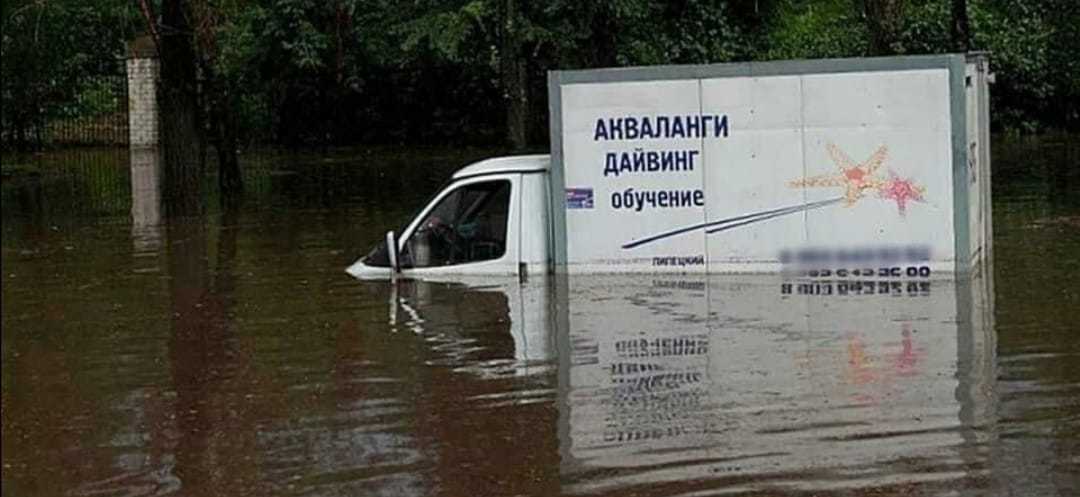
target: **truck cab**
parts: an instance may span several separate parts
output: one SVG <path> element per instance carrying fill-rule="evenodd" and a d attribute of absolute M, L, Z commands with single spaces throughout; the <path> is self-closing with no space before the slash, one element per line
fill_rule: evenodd
<path fill-rule="evenodd" d="M 405 277 L 432 277 L 455 274 L 520 275 L 547 271 L 550 240 L 550 207 L 548 197 L 550 160 L 548 155 L 529 155 L 487 159 L 459 169 L 450 180 L 400 233 L 388 232 L 386 240 L 345 270 L 351 275 L 360 278 L 388 278 L 399 274 Z"/>

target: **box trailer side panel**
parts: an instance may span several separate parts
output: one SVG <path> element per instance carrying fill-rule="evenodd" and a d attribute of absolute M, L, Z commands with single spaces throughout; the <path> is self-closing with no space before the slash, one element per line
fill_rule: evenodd
<path fill-rule="evenodd" d="M 985 244 L 988 190 L 979 190 L 978 169 L 968 168 L 969 158 L 984 153 L 976 138 L 987 125 L 977 103 L 985 91 L 985 79 L 967 77 L 977 63 L 969 64 L 963 55 L 734 64 L 558 72 L 550 76 L 552 107 L 552 198 L 555 203 L 555 266 L 567 272 L 775 272 L 791 267 L 834 270 L 919 272 L 965 270 Z"/>
<path fill-rule="evenodd" d="M 990 260 L 990 256 L 992 241 L 990 164 L 989 109 L 988 80 L 990 76 L 987 57 L 979 54 L 970 58 L 965 69 L 967 163 L 969 228 L 969 265 L 973 266 Z"/>

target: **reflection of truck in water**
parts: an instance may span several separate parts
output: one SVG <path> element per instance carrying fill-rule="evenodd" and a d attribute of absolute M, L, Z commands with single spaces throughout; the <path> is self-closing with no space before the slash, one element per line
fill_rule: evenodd
<path fill-rule="evenodd" d="M 656 275 L 645 278 L 629 275 L 543 277 L 521 282 L 517 277 L 465 279 L 468 290 L 449 291 L 446 284 L 407 279 L 391 286 L 391 319 L 437 347 L 459 374 L 530 380 L 523 394 L 547 397 L 554 390 L 558 411 L 557 429 L 530 427 L 530 433 L 557 433 L 562 491 L 570 493 L 593 493 L 634 487 L 635 477 L 650 488 L 690 480 L 738 483 L 749 491 L 789 486 L 806 490 L 877 485 L 890 465 L 919 469 L 901 473 L 909 483 L 971 477 L 964 468 L 985 468 L 993 446 L 995 351 L 990 283 L 981 274 L 963 278 L 899 279 L 900 286 L 873 284 L 874 292 L 838 292 L 839 287 L 855 288 L 873 281 L 769 275 Z M 495 340 L 500 353 L 484 350 L 473 322 L 503 323 L 511 341 Z M 487 402 L 536 402 L 536 398 L 501 395 Z M 468 361 L 461 354 L 478 355 Z"/>
<path fill-rule="evenodd" d="M 566 286 L 568 345 L 559 349 L 560 369 L 564 369 L 561 406 L 562 462 L 565 473 L 649 468 L 649 484 L 698 478 L 737 480 L 748 475 L 764 475 L 812 490 L 817 479 L 834 486 L 841 479 L 857 486 L 861 478 L 874 479 L 876 475 L 859 471 L 899 459 L 941 461 L 956 457 L 954 447 L 978 431 L 964 422 L 986 422 L 987 386 L 993 376 L 988 297 L 982 278 L 973 285 L 950 279 L 916 280 L 927 285 L 908 293 L 906 284 L 871 294 L 788 291 L 809 285 L 855 285 L 855 281 L 809 278 L 792 281 L 776 276 L 705 278 L 658 276 L 648 282 L 632 283 L 624 277 L 571 278 Z M 595 477 L 583 491 L 594 492 L 606 484 Z M 931 480 L 944 476 L 931 470 L 924 477 Z M 605 295 L 603 301 L 576 296 Z M 609 484 L 627 484 L 614 475 Z"/>
<path fill-rule="evenodd" d="M 990 206 L 987 59 L 979 54 L 776 62 L 552 72 L 549 78 L 552 154 L 486 160 L 463 168 L 409 224 L 347 270 L 357 276 L 468 274 L 599 273 L 695 273 L 807 271 L 892 272 L 968 271 L 990 257 Z"/>

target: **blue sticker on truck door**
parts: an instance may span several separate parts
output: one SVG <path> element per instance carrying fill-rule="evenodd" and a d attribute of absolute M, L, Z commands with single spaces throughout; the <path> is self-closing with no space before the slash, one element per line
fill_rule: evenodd
<path fill-rule="evenodd" d="M 594 197 L 592 188 L 566 188 L 566 207 L 569 209 L 592 209 L 594 206 Z"/>

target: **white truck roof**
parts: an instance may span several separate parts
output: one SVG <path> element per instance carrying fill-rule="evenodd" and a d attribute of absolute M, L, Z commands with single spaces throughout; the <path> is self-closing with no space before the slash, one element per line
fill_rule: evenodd
<path fill-rule="evenodd" d="M 526 155 L 491 158 L 465 167 L 455 172 L 452 179 L 481 175 L 512 172 L 540 172 L 547 171 L 550 167 L 550 156 L 546 154 L 538 154 L 536 155 Z"/>

